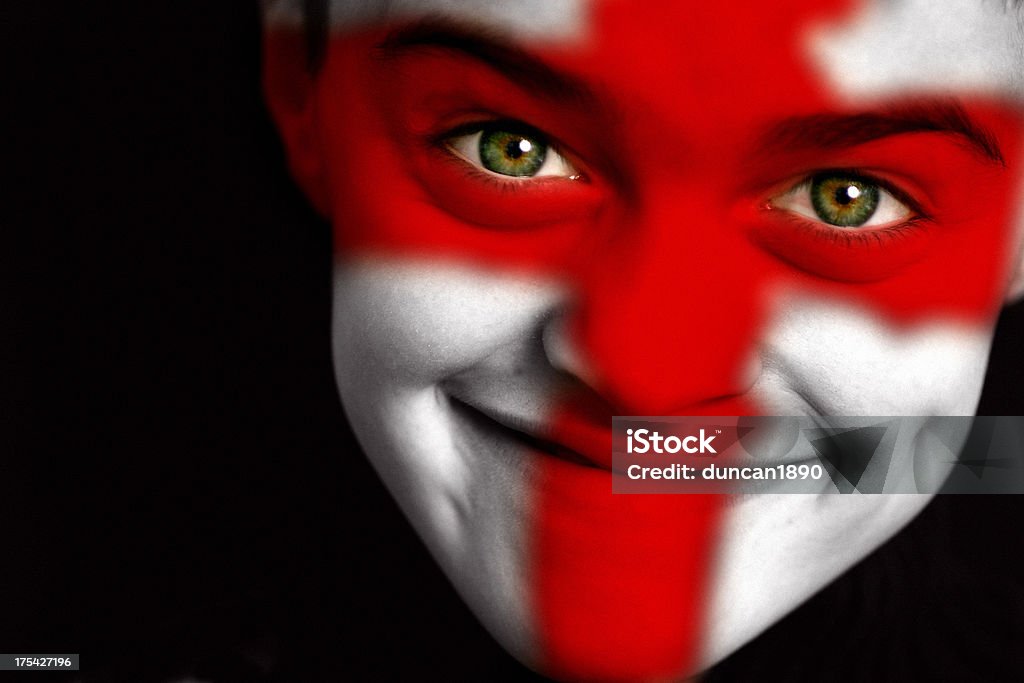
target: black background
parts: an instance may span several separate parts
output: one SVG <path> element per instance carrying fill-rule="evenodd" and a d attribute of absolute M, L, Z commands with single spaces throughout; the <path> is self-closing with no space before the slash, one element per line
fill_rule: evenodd
<path fill-rule="evenodd" d="M 254 3 L 93 3 L 20 3 L 4 9 L 6 214 L 2 229 L 0 445 L 0 652 L 80 652 L 85 681 L 160 681 L 187 673 L 214 681 L 303 681 L 395 678 L 518 680 L 530 677 L 478 628 L 384 492 L 347 431 L 334 389 L 329 346 L 330 234 L 295 190 L 260 98 L 258 15 Z M 790 680 L 996 680 L 1024 674 L 1018 643 L 1024 642 L 1024 583 L 1018 553 L 1023 518 L 1020 497 L 949 497 L 938 500 L 904 534 L 709 675 L 715 681 L 784 677 Z M 1024 414 L 1019 340 L 1024 339 L 1024 312 L 1018 306 L 1002 319 L 981 414 Z"/>

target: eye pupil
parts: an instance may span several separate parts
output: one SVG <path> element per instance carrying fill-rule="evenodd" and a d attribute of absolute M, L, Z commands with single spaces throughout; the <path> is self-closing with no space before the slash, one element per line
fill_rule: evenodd
<path fill-rule="evenodd" d="M 857 186 L 852 185 L 836 190 L 835 197 L 836 202 L 844 206 L 848 205 L 855 200 L 861 195 L 861 192 Z"/>
<path fill-rule="evenodd" d="M 513 159 L 518 159 L 528 152 L 532 149 L 532 145 L 527 139 L 511 140 L 506 147 L 506 154 Z"/>

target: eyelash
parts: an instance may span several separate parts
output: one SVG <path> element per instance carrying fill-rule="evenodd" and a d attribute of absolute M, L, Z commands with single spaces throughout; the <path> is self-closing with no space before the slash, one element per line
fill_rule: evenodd
<path fill-rule="evenodd" d="M 917 215 L 897 224 L 875 229 L 858 230 L 845 229 L 809 220 L 794 214 L 790 214 L 784 218 L 793 224 L 795 228 L 810 235 L 814 239 L 831 242 L 844 247 L 861 247 L 876 248 L 909 239 L 918 231 L 923 230 L 929 219 L 922 215 Z"/>

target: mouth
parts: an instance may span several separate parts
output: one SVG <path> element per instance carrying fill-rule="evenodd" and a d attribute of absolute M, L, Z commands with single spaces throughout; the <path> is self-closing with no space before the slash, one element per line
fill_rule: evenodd
<path fill-rule="evenodd" d="M 516 443 L 529 450 L 539 452 L 584 467 L 599 469 L 607 469 L 600 461 L 586 456 L 581 452 L 559 442 L 540 436 L 546 430 L 540 425 L 526 418 L 483 407 L 473 405 L 454 396 L 448 395 L 449 402 L 454 412 L 477 428 L 495 434 L 498 438 Z"/>

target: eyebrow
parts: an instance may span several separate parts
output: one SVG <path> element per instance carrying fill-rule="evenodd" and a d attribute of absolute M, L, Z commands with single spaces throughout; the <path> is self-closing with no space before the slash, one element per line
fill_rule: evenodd
<path fill-rule="evenodd" d="M 758 148 L 763 153 L 797 150 L 838 149 L 853 147 L 883 138 L 910 133 L 936 133 L 957 138 L 988 161 L 1005 167 L 1006 162 L 995 136 L 973 119 L 958 101 L 944 98 L 885 108 L 879 111 L 852 114 L 828 113 L 791 117 L 770 126 L 759 138 Z M 561 73 L 533 54 L 506 41 L 495 31 L 462 25 L 443 18 L 434 17 L 420 20 L 392 31 L 377 47 L 384 58 L 395 58 L 420 51 L 441 50 L 469 57 L 498 71 L 527 88 L 563 103 L 571 99 L 584 108 L 597 108 L 601 100 L 588 85 L 578 79 Z"/>
<path fill-rule="evenodd" d="M 1005 167 L 1006 162 L 995 136 L 973 119 L 957 100 L 936 100 L 886 108 L 882 111 L 851 114 L 818 114 L 788 118 L 771 126 L 761 136 L 759 146 L 762 152 L 768 153 L 797 149 L 848 148 L 891 136 L 913 133 L 936 133 L 956 138 L 988 161 Z"/>
<path fill-rule="evenodd" d="M 461 26 L 448 20 L 434 18 L 421 20 L 392 32 L 377 47 L 384 58 L 393 58 L 422 51 L 439 50 L 465 56 L 480 62 L 500 72 L 529 89 L 538 91 L 541 95 L 562 101 L 573 100 L 582 106 L 592 106 L 599 101 L 590 88 L 580 80 L 561 73 L 536 56 L 502 39 L 498 33 L 481 28 Z"/>

